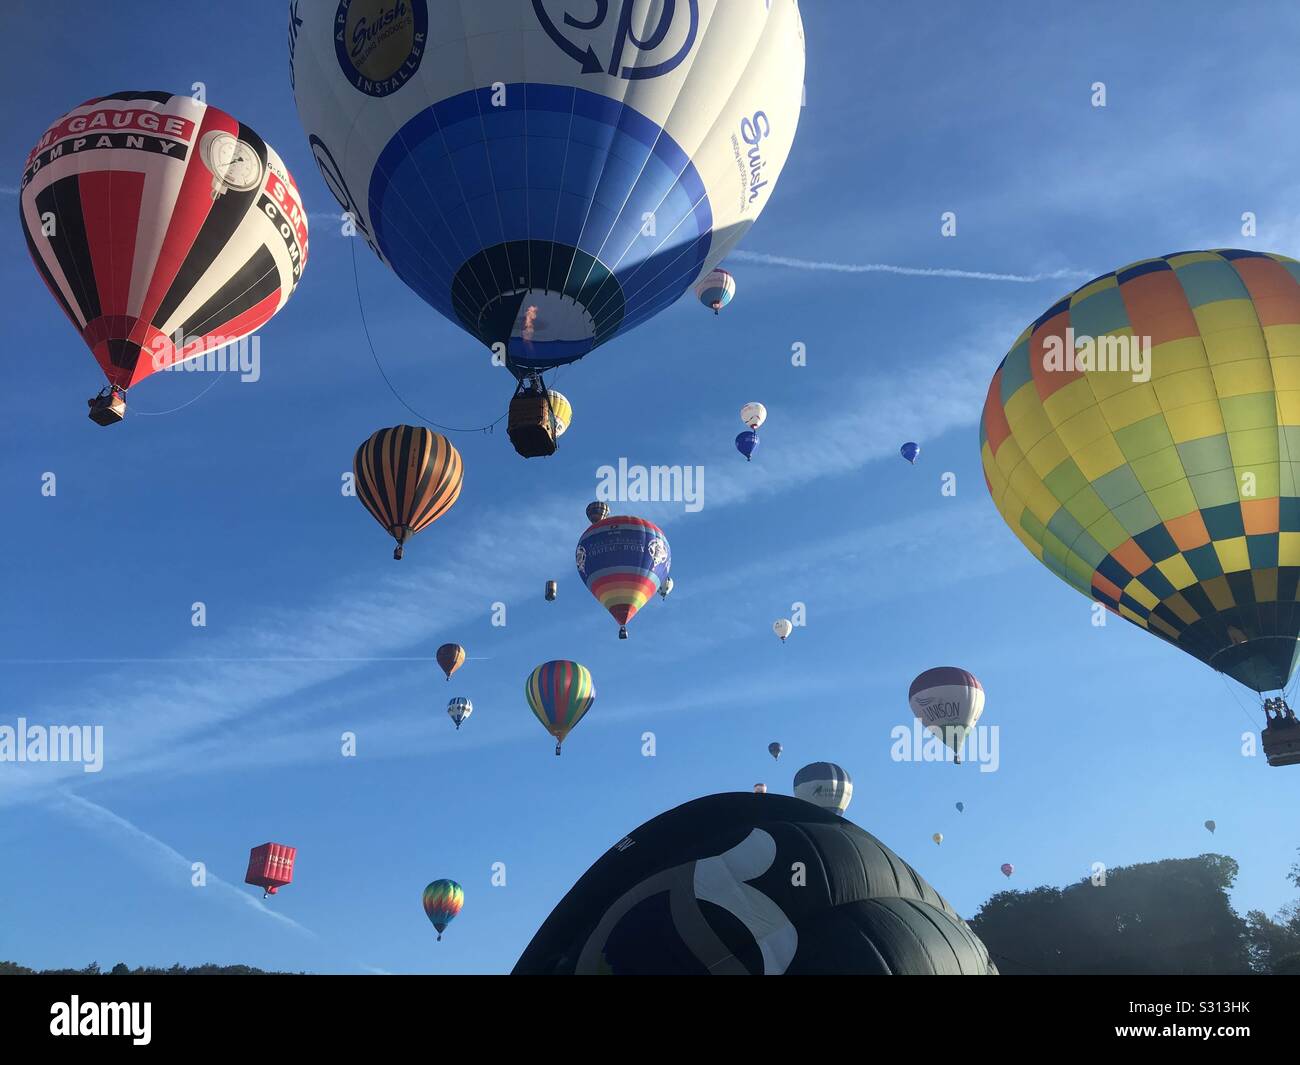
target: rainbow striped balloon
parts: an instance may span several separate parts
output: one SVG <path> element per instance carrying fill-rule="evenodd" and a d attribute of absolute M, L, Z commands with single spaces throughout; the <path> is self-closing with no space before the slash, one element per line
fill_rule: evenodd
<path fill-rule="evenodd" d="M 442 933 L 455 917 L 460 913 L 464 903 L 464 891 L 460 884 L 450 879 L 439 879 L 427 885 L 423 893 L 423 909 L 438 934 L 437 938 L 440 942 Z"/>
<path fill-rule="evenodd" d="M 619 638 L 627 638 L 626 626 L 635 615 L 659 590 L 668 577 L 671 566 L 671 550 L 663 531 L 653 523 L 637 517 L 617 516 L 607 518 L 589 527 L 580 539 L 576 552 L 577 569 L 588 589 L 620 625 Z"/>
<path fill-rule="evenodd" d="M 546 662 L 533 670 L 526 683 L 525 692 L 528 702 L 536 717 L 556 740 L 556 756 L 560 755 L 562 742 L 590 708 L 596 698 L 591 672 L 579 663 L 564 660 Z"/>

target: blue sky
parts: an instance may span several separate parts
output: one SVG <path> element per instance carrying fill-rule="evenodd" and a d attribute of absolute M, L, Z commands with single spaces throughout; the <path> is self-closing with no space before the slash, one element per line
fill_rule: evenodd
<path fill-rule="evenodd" d="M 0 227 L 0 308 L 10 367 L 0 482 L 6 504 L 0 719 L 105 725 L 105 770 L 0 764 L 0 956 L 32 965 L 235 963 L 311 971 L 505 972 L 572 881 L 630 828 L 683 800 L 763 782 L 783 792 L 806 761 L 836 760 L 856 781 L 849 816 L 912 862 L 967 917 L 1005 884 L 998 865 L 1013 861 L 1016 887 L 1074 882 L 1099 860 L 1111 866 L 1217 850 L 1241 861 L 1235 905 L 1273 911 L 1293 896 L 1284 878 L 1300 840 L 1276 812 L 1290 807 L 1295 780 L 1237 752 L 1242 732 L 1257 725 L 1248 693 L 1118 618 L 1094 629 L 1088 601 L 1038 566 L 996 515 L 980 474 L 977 421 L 991 373 L 1025 324 L 1081 281 L 1135 259 L 1201 246 L 1300 252 L 1289 130 L 1300 120 L 1292 54 L 1300 12 L 1285 2 L 1189 14 L 1183 4 L 939 4 L 892 13 L 852 0 L 806 2 L 807 102 L 794 152 L 765 215 L 730 262 L 741 291 L 720 320 L 688 299 L 559 376 L 577 415 L 556 459 L 524 463 L 501 434 L 455 436 L 468 470 L 460 503 L 393 564 L 389 540 L 338 484 L 365 435 L 407 418 L 375 370 L 357 313 L 352 253 L 298 123 L 289 86 L 283 6 L 245 0 L 173 14 L 174 4 L 7 4 L 0 26 L 17 48 L 0 74 L 11 211 L 25 153 L 51 120 L 84 99 L 122 88 L 207 89 L 209 100 L 253 126 L 287 161 L 313 214 L 310 261 L 294 299 L 262 332 L 261 381 L 193 374 L 161 375 L 134 389 L 127 423 L 102 431 L 84 417 L 100 373 L 40 283 L 15 224 Z M 635 619 L 627 642 L 578 581 L 571 557 L 600 465 L 703 464 L 705 507 L 642 506 L 671 538 L 676 591 Z M 360 290 L 385 369 L 410 404 L 438 421 L 479 425 L 503 411 L 510 380 L 359 246 Z M 939 663 L 979 675 L 1001 740 L 999 771 L 891 761 L 889 729 L 909 722 L 908 682 Z M 521 696 L 532 666 L 558 656 L 587 664 L 599 698 L 558 758 Z M 241 882 L 249 847 L 269 839 L 299 846 L 296 881 L 267 906 Z M 424 883 L 445 875 L 465 885 L 466 910 L 437 944 L 419 906 Z M 760 454 L 748 466 L 733 450 L 739 405 L 754 398 L 770 409 Z M 448 685 L 430 660 L 444 640 L 466 644 L 471 660 Z M 769 628 L 799 600 L 809 621 L 782 647 Z M 443 708 L 458 693 L 474 699 L 475 716 L 456 734 Z M 924 446 L 915 469 L 896 455 L 907 438 Z M 340 733 L 357 733 L 359 757 L 340 758 Z M 190 861 L 207 863 L 208 887 L 190 886 Z M 958 236 L 940 237 L 941 212 L 957 211 Z M 1239 235 L 1242 212 L 1258 214 L 1258 237 Z M 1108 107 L 1090 106 L 1092 82 L 1106 82 Z M 207 604 L 207 627 L 189 624 L 194 601 Z M 807 367 L 790 366 L 793 343 L 807 345 Z M 507 626 L 489 624 L 496 601 L 507 603 Z M 656 734 L 657 757 L 641 757 L 645 731 Z M 55 498 L 40 494 L 45 472 L 58 475 Z M 561 582 L 556 604 L 541 597 L 547 578 Z"/>

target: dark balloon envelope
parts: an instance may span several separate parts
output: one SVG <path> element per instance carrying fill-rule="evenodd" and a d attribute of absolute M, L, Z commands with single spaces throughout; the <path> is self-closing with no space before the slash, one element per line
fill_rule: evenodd
<path fill-rule="evenodd" d="M 680 974 L 938 974 L 993 975 L 997 972 L 983 944 L 932 887 L 879 840 L 846 820 L 794 798 L 769 794 L 729 793 L 697 799 L 658 816 L 627 835 L 590 868 L 550 914 L 516 964 L 516 975 L 559 974 L 675 975 Z M 796 886 L 799 868 L 806 882 Z"/>

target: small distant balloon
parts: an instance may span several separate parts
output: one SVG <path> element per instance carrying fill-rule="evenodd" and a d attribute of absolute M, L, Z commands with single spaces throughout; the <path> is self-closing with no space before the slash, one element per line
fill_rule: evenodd
<path fill-rule="evenodd" d="M 793 630 L 793 626 L 791 621 L 783 618 L 774 622 L 772 627 L 774 632 L 780 639 L 783 644 L 791 634 Z"/>
<path fill-rule="evenodd" d="M 1217 826 L 1215 820 L 1206 820 L 1203 825 L 1211 834 L 1215 833 Z"/>
<path fill-rule="evenodd" d="M 967 737 L 978 721 L 984 708 L 985 693 L 978 679 L 966 670 L 945 666 L 927 670 L 913 681 L 909 690 L 909 703 L 914 714 L 930 732 L 941 739 L 953 752 L 955 763 L 961 764 L 963 747 Z"/>
<path fill-rule="evenodd" d="M 937 845 L 941 845 L 943 841 L 944 837 L 942 833 L 935 833 L 932 837 L 933 842 Z"/>
<path fill-rule="evenodd" d="M 470 699 L 458 696 L 450 701 L 446 711 L 453 721 L 457 730 L 459 730 L 463 721 L 470 717 L 473 711 L 473 705 Z"/>
<path fill-rule="evenodd" d="M 768 752 L 774 759 L 779 760 L 780 755 L 783 753 L 783 747 L 781 743 L 777 742 L 773 742 L 768 745 Z"/>
<path fill-rule="evenodd" d="M 752 456 L 758 449 L 760 441 L 756 432 L 749 430 L 741 432 L 736 438 L 735 445 L 738 451 L 746 457 L 747 461 L 752 461 Z"/>
<path fill-rule="evenodd" d="M 462 488 L 463 468 L 461 455 L 447 438 L 426 428 L 401 425 L 378 430 L 359 446 L 354 457 L 356 497 L 397 542 L 393 557 L 400 560 L 409 539 L 444 515 L 457 501 Z"/>
<path fill-rule="evenodd" d="M 251 849 L 245 882 L 263 888 L 263 898 L 276 894 L 279 888 L 291 884 L 293 877 L 293 871 L 297 847 L 269 842 Z"/>
<path fill-rule="evenodd" d="M 674 584 L 674 579 L 670 577 L 661 585 L 660 594 L 661 599 L 666 600 L 673 590 Z"/>
<path fill-rule="evenodd" d="M 464 647 L 458 644 L 448 643 L 438 647 L 435 657 L 438 665 L 444 672 L 448 681 L 452 675 L 463 665 L 466 659 L 466 652 Z"/>
<path fill-rule="evenodd" d="M 586 515 L 590 524 L 595 524 L 608 516 L 610 512 L 609 503 L 594 501 L 586 507 Z"/>
<path fill-rule="evenodd" d="M 562 394 L 554 390 L 548 390 L 547 395 L 549 401 L 550 415 L 554 423 L 555 437 L 558 438 L 564 435 L 572 421 L 573 413 L 571 402 Z"/>
<path fill-rule="evenodd" d="M 842 816 L 850 803 L 853 791 L 852 779 L 842 767 L 829 762 L 816 762 L 801 768 L 794 776 L 794 796 Z"/>
<path fill-rule="evenodd" d="M 424 889 L 422 901 L 425 913 L 437 932 L 437 938 L 440 942 L 444 930 L 462 910 L 464 901 L 464 890 L 457 882 L 447 879 L 440 879 L 431 883 Z"/>
<path fill-rule="evenodd" d="M 754 785 L 754 793 L 759 794 L 767 794 L 767 785 L 764 783 L 758 783 Z"/>
<path fill-rule="evenodd" d="M 959 802 L 955 804 L 956 810 L 960 813 L 964 812 L 964 802 Z"/>
<path fill-rule="evenodd" d="M 747 425 L 749 429 L 756 430 L 763 425 L 767 417 L 767 411 L 763 403 L 752 402 L 744 405 L 741 409 L 740 414 L 742 422 Z"/>
<path fill-rule="evenodd" d="M 545 585 L 545 598 L 547 602 L 551 602 L 555 601 L 558 595 L 558 583 L 553 580 L 548 580 Z"/>
<path fill-rule="evenodd" d="M 561 745 L 568 734 L 579 722 L 594 702 L 595 694 L 593 679 L 587 668 L 573 661 L 558 660 L 545 663 L 533 670 L 526 682 L 525 691 L 528 704 L 540 722 L 556 740 L 555 754 L 561 755 Z"/>
<path fill-rule="evenodd" d="M 1004 876 L 1010 878 L 1014 872 L 1014 866 L 1010 863 L 1003 863 L 1000 868 Z"/>
<path fill-rule="evenodd" d="M 736 284 L 733 276 L 727 271 L 719 268 L 713 270 L 696 285 L 696 293 L 701 303 L 713 310 L 716 315 L 732 301 L 736 292 Z"/>
<path fill-rule="evenodd" d="M 671 566 L 671 549 L 663 530 L 652 522 L 638 517 L 625 515 L 610 518 L 583 532 L 575 552 L 575 563 L 579 574 L 591 594 L 619 625 L 619 639 L 628 639 L 627 626 L 633 618 L 661 589 L 669 577 Z"/>
<path fill-rule="evenodd" d="M 902 457 L 912 464 L 915 464 L 921 450 L 919 445 L 914 442 L 908 442 L 901 445 L 900 452 Z"/>

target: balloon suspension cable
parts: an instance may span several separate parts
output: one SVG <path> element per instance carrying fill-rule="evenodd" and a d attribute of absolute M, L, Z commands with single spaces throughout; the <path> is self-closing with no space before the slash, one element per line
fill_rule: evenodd
<path fill-rule="evenodd" d="M 431 427 L 447 432 L 492 434 L 495 426 L 507 418 L 509 414 L 504 414 L 486 425 L 477 427 L 454 427 L 442 424 L 428 418 L 411 406 L 396 390 L 381 364 L 366 318 L 359 281 L 359 273 L 357 265 L 355 238 L 352 238 L 352 261 L 357 300 L 363 330 L 375 364 L 389 390 L 402 406 L 418 419 Z"/>

